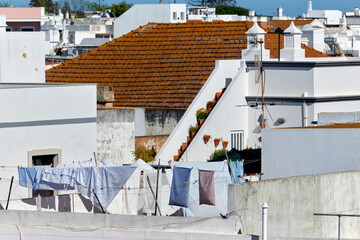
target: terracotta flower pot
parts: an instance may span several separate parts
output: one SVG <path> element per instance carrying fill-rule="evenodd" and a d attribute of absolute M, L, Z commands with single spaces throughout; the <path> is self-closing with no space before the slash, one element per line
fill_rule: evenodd
<path fill-rule="evenodd" d="M 210 135 L 204 135 L 203 138 L 205 144 L 207 144 L 211 137 Z"/>
<path fill-rule="evenodd" d="M 214 144 L 216 148 L 219 144 L 220 142 L 220 139 L 214 139 Z"/>
<path fill-rule="evenodd" d="M 227 141 L 223 141 L 224 148 L 227 148 L 229 142 Z"/>
<path fill-rule="evenodd" d="M 194 137 L 196 133 L 197 132 L 190 132 L 190 137 L 193 138 L 194 138 Z"/>
<path fill-rule="evenodd" d="M 217 92 L 215 96 L 216 100 L 218 101 L 222 95 L 224 93 L 220 92 Z"/>
<path fill-rule="evenodd" d="M 203 122 L 204 124 L 205 119 L 199 119 L 199 125 L 202 126 Z"/>

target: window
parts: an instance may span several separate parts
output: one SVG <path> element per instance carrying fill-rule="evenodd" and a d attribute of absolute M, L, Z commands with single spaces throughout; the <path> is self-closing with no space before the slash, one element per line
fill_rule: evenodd
<path fill-rule="evenodd" d="M 231 131 L 231 149 L 234 148 L 238 150 L 242 150 L 243 148 L 243 131 L 241 130 L 237 130 L 235 131 Z"/>
<path fill-rule="evenodd" d="M 12 31 L 12 27 L 7 26 L 6 28 L 6 32 L 11 32 Z"/>
<path fill-rule="evenodd" d="M 175 12 L 173 12 L 173 20 L 177 20 L 177 13 Z"/>
<path fill-rule="evenodd" d="M 181 19 L 181 20 L 185 20 L 185 13 L 183 12 L 180 13 Z"/>
<path fill-rule="evenodd" d="M 60 164 L 61 156 L 61 149 L 43 149 L 41 150 L 37 150 L 29 151 L 28 154 L 28 161 L 29 167 L 38 166 L 48 166 L 55 167 L 59 162 Z M 42 196 L 52 196 L 54 195 L 54 191 L 48 190 L 36 190 L 30 189 L 30 194 L 29 192 L 30 197 L 35 197 L 39 195 Z"/>
<path fill-rule="evenodd" d="M 30 32 L 35 31 L 35 28 L 33 27 L 22 27 L 21 26 L 20 31 L 26 32 Z"/>

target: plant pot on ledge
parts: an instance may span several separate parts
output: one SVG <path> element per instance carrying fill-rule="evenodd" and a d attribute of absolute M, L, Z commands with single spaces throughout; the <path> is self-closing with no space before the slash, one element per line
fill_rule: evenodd
<path fill-rule="evenodd" d="M 214 140 L 214 144 L 216 148 L 219 144 L 220 142 L 220 139 L 219 138 L 215 138 Z"/>
<path fill-rule="evenodd" d="M 205 120 L 206 119 L 199 119 L 199 126 L 202 126 Z"/>
<path fill-rule="evenodd" d="M 189 134 L 191 138 L 194 138 L 195 135 L 199 128 L 200 127 L 194 126 L 190 126 L 189 130 Z"/>
<path fill-rule="evenodd" d="M 227 148 L 229 142 L 227 141 L 223 141 L 223 144 L 224 148 Z"/>
<path fill-rule="evenodd" d="M 207 144 L 211 137 L 210 135 L 204 135 L 203 138 L 205 144 Z"/>

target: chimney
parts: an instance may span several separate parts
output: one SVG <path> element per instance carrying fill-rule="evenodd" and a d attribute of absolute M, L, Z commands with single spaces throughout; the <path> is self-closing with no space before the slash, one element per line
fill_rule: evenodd
<path fill-rule="evenodd" d="M 8 53 L 7 51 L 6 28 L 6 15 L 0 15 L 0 82 L 5 82 L 7 81 L 6 77 L 7 65 L 7 57 Z"/>
<path fill-rule="evenodd" d="M 97 107 L 100 108 L 112 108 L 113 106 L 114 98 L 114 94 L 113 87 L 111 86 L 98 86 L 97 89 Z"/>
<path fill-rule="evenodd" d="M 280 5 L 277 10 L 278 14 L 278 17 L 281 18 L 283 17 L 283 10 Z"/>
<path fill-rule="evenodd" d="M 252 60 L 252 62 L 255 58 L 255 55 L 258 55 L 260 58 L 261 52 L 261 47 L 262 49 L 262 54 L 263 60 L 269 60 L 270 58 L 270 54 L 269 50 L 265 49 L 265 34 L 266 32 L 261 28 L 259 26 L 255 21 L 253 27 L 249 29 L 246 33 L 247 35 L 247 49 L 242 50 L 242 59 L 248 60 Z"/>
<path fill-rule="evenodd" d="M 313 1 L 309 0 L 308 5 L 308 12 L 311 11 L 312 11 L 312 2 Z"/>
<path fill-rule="evenodd" d="M 292 21 L 290 25 L 284 32 L 284 49 L 281 49 L 281 57 L 285 60 L 304 60 L 305 58 L 305 50 L 301 48 L 301 39 L 302 31 L 297 28 Z"/>

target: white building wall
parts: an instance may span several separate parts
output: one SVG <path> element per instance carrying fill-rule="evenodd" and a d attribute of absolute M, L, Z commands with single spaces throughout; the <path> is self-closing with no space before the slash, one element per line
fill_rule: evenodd
<path fill-rule="evenodd" d="M 223 140 L 229 142 L 227 149 L 231 150 L 231 131 L 243 131 L 243 139 L 241 140 L 247 139 L 249 134 L 247 130 L 248 129 L 247 125 L 248 111 L 247 107 L 238 107 L 241 106 L 246 106 L 246 101 L 245 97 L 247 87 L 246 66 L 244 61 L 237 61 L 239 71 L 232 79 L 232 81 L 204 123 L 199 130 L 180 160 L 192 162 L 207 161 L 214 150 L 218 150 L 223 148 L 221 142 L 218 147 L 215 147 L 213 140 L 216 138 L 223 138 Z M 203 138 L 204 134 L 212 136 L 210 140 L 207 144 L 204 143 Z M 206 108 L 206 103 L 202 106 Z M 196 119 L 195 113 L 193 119 Z"/>
<path fill-rule="evenodd" d="M 268 205 L 268 237 L 288 239 L 337 239 L 338 220 L 337 217 L 320 216 L 314 216 L 313 213 L 325 213 L 360 214 L 360 203 L 358 200 L 360 196 L 360 183 L 358 180 L 360 176 L 359 171 L 328 174 L 303 176 L 245 183 L 235 185 L 235 205 L 237 220 L 237 229 L 240 228 L 243 234 L 261 235 L 261 205 L 266 201 Z M 341 217 L 341 238 L 347 239 L 351 238 L 356 239 L 360 239 L 360 219 L 353 217 Z"/>
<path fill-rule="evenodd" d="M 77 31 L 73 32 L 73 34 L 75 39 L 74 40 L 74 44 L 80 44 L 83 39 L 86 38 L 94 38 L 96 37 L 96 33 L 91 31 Z"/>
<path fill-rule="evenodd" d="M 96 85 L 90 85 L 73 86 L 67 85 L 20 85 L 14 86 L 1 84 L 0 87 L 0 108 L 2 112 L 0 116 L 0 149 L 2 156 L 0 165 L 6 168 L 0 168 L 2 178 L 9 179 L 13 176 L 18 180 L 17 166 L 29 167 L 28 152 L 34 150 L 61 149 L 61 158 L 58 163 L 75 163 L 93 158 L 93 152 L 96 152 Z M 29 197 L 27 188 L 19 188 L 19 192 L 12 192 L 12 198 Z M 0 189 L 8 189 L 9 184 L 0 180 Z M 0 195 L 0 199 L 6 199 L 7 195 L 7 191 L 1 191 Z"/>
<path fill-rule="evenodd" d="M 45 45 L 45 32 L 6 32 L 7 57 L 7 70 L 5 75 L 5 79 L 0 79 L 0 82 L 35 83 L 45 83 L 45 57 L 44 53 Z"/>
<path fill-rule="evenodd" d="M 301 96 L 306 91 L 309 96 L 313 95 L 313 91 L 314 72 L 312 68 L 308 67 L 273 67 L 264 67 L 265 73 L 264 72 L 265 89 L 264 96 Z M 255 84 L 255 72 L 253 68 L 249 68 L 249 85 L 248 96 L 261 96 L 261 84 Z"/>
<path fill-rule="evenodd" d="M 170 159 L 172 161 L 174 155 L 177 155 L 178 150 L 182 143 L 186 141 L 187 137 L 189 134 L 188 130 L 191 125 L 196 126 L 196 118 L 195 113 L 199 108 L 206 107 L 206 103 L 214 98 L 216 92 L 220 92 L 225 86 L 226 78 L 230 78 L 235 79 L 244 66 L 244 62 L 237 60 L 225 60 L 223 61 L 216 61 L 216 65 L 214 70 L 185 113 L 159 152 L 156 157 L 156 162 L 159 158 L 163 163 L 167 163 Z M 200 138 L 204 133 L 199 132 L 195 138 Z M 204 161 L 207 159 L 198 159 L 194 161 Z M 246 87 L 244 87 L 239 91 L 246 91 Z M 214 134 L 218 135 L 217 132 L 214 132 L 213 137 L 215 137 Z M 183 156 L 183 159 L 186 155 L 186 152 Z M 216 130 L 215 129 L 210 132 L 216 131 Z M 223 97 L 226 96 L 226 91 L 225 94 Z"/>
<path fill-rule="evenodd" d="M 360 129 L 321 129 L 311 128 L 309 129 L 264 129 L 262 133 L 262 165 L 263 179 L 279 178 L 304 175 L 327 173 L 356 170 L 360 169 L 360 151 L 359 147 L 360 141 Z"/>
<path fill-rule="evenodd" d="M 116 38 L 121 36 L 150 22 L 157 23 L 186 23 L 186 4 L 136 4 L 115 20 L 114 27 L 114 37 Z M 184 13 L 184 19 L 181 19 L 181 13 Z M 176 19 L 173 18 L 173 13 L 176 13 Z"/>
<path fill-rule="evenodd" d="M 359 95 L 360 82 L 356 76 L 360 75 L 360 66 L 346 66 L 345 64 L 342 66 L 338 66 L 318 67 L 314 69 L 314 96 L 320 97 L 323 96 L 330 96 L 353 95 Z"/>

